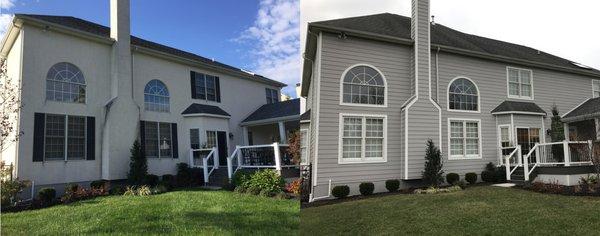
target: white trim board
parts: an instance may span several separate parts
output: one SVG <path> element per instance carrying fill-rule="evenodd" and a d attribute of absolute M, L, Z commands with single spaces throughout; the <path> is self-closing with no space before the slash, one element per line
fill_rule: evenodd
<path fill-rule="evenodd" d="M 387 80 L 383 72 L 376 67 L 370 64 L 362 63 L 358 63 L 360 64 L 355 64 L 350 66 L 344 70 L 340 79 L 339 100 L 339 105 L 344 106 L 352 106 L 373 107 L 379 107 L 384 108 L 388 106 L 388 89 Z M 384 104 L 382 105 L 373 104 L 351 103 L 347 103 L 343 101 L 344 90 L 343 89 L 344 83 L 344 79 L 347 73 L 352 69 L 359 66 L 363 66 L 371 68 L 381 75 L 383 81 L 384 87 Z"/>

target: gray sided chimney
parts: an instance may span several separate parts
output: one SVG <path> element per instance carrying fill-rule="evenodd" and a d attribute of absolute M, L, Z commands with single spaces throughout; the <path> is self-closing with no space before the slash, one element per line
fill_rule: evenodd
<path fill-rule="evenodd" d="M 117 179 L 125 179 L 128 171 L 129 161 L 129 149 L 138 136 L 138 130 L 139 110 L 133 99 L 133 90 L 132 57 L 130 41 L 130 0 L 110 0 L 110 36 L 114 41 L 110 58 L 111 62 L 110 94 L 107 98 L 107 104 L 111 104 L 104 107 L 104 115 L 97 117 L 103 127 L 102 135 L 101 160 L 101 171 L 102 179 L 112 180 Z"/>
<path fill-rule="evenodd" d="M 402 111 L 401 115 L 405 122 L 403 128 L 403 144 L 404 158 L 402 161 L 404 166 L 403 179 L 420 179 L 422 169 L 424 165 L 425 146 L 427 139 L 432 139 L 436 146 L 442 150 L 441 125 L 441 108 L 431 97 L 431 73 L 430 24 L 429 20 L 430 14 L 430 0 L 412 0 L 411 37 L 414 42 L 414 48 L 412 62 L 413 67 L 411 72 L 413 79 L 411 85 L 413 98 Z"/>

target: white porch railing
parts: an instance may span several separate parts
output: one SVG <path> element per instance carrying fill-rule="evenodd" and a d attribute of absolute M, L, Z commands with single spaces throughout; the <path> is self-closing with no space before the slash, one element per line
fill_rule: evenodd
<path fill-rule="evenodd" d="M 189 157 L 190 159 L 190 167 L 195 168 L 199 167 L 203 169 L 203 173 L 204 179 L 205 184 L 209 182 L 210 175 L 214 170 L 219 168 L 219 163 L 216 158 L 218 155 L 218 151 L 216 147 L 208 149 L 190 149 Z"/>
<path fill-rule="evenodd" d="M 242 146 L 237 146 L 231 156 L 227 158 L 228 170 L 228 177 L 231 179 L 234 173 L 243 168 L 273 168 L 281 173 L 282 168 L 295 167 L 299 165 L 294 164 L 292 158 L 287 153 L 287 149 L 290 146 L 286 144 L 273 143 L 273 144 Z"/>
<path fill-rule="evenodd" d="M 521 157 L 521 147 L 517 146 L 513 152 L 505 157 L 505 161 L 507 180 L 511 180 L 512 173 L 519 167 L 524 167 L 524 177 L 525 181 L 529 181 L 530 176 L 537 167 L 542 166 L 552 166 L 561 165 L 565 166 L 578 165 L 586 165 L 591 164 L 590 155 L 589 155 L 592 149 L 592 141 L 565 141 L 560 142 L 546 143 L 536 143 L 527 154 Z M 515 168 L 511 169 L 511 164 L 513 164 Z M 517 161 L 511 161 L 514 157 Z M 514 153 L 518 150 L 518 154 Z"/>

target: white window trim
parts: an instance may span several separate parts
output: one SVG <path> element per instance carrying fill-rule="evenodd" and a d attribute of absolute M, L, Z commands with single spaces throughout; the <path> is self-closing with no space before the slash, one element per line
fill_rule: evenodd
<path fill-rule="evenodd" d="M 340 79 L 339 100 L 339 104 L 343 106 L 348 106 L 369 107 L 376 107 L 380 108 L 383 107 L 387 107 L 388 101 L 388 89 L 387 80 L 383 73 L 376 67 L 372 65 L 368 64 L 360 63 L 361 64 L 356 64 L 352 65 L 345 70 L 342 74 L 341 78 Z M 343 92 L 344 78 L 348 71 L 357 66 L 364 66 L 369 67 L 377 71 L 381 76 L 383 80 L 384 86 L 384 101 L 383 105 L 367 104 L 347 103 L 343 101 Z"/>
<path fill-rule="evenodd" d="M 480 113 L 481 109 L 481 94 L 479 89 L 476 83 L 471 79 L 465 76 L 458 76 L 453 79 L 448 83 L 446 91 L 446 98 L 447 102 L 446 103 L 447 107 L 447 111 L 452 112 L 476 113 Z M 479 108 L 475 111 L 468 110 L 450 109 L 450 103 L 449 90 L 452 83 L 458 79 L 466 79 L 473 83 L 477 91 L 477 108 Z"/>
<path fill-rule="evenodd" d="M 162 81 L 158 79 L 152 79 L 147 82 L 145 87 L 144 88 L 144 111 L 153 112 L 166 113 L 170 113 L 170 93 L 168 88 L 166 84 Z M 147 104 L 147 103 L 151 103 L 146 101 L 146 95 L 167 98 L 169 102 L 167 103 L 168 107 L 167 111 L 163 111 L 149 110 Z M 155 94 L 146 93 L 145 89 L 148 84 L 154 80 L 156 80 L 163 84 L 169 96 L 167 96 Z"/>
<path fill-rule="evenodd" d="M 530 69 L 519 68 L 515 67 L 507 66 L 506 69 L 506 77 L 507 93 L 507 97 L 510 98 L 526 100 L 534 100 L 534 75 L 532 70 Z M 531 97 L 525 96 L 520 96 L 522 95 L 517 96 L 513 95 L 510 94 L 510 85 L 509 70 L 511 69 L 515 69 L 520 71 L 522 70 L 529 71 L 530 73 Z M 521 79 L 519 74 L 519 84 L 522 84 Z M 519 87 L 519 94 L 521 94 L 521 87 Z"/>
<path fill-rule="evenodd" d="M 509 133 L 508 132 L 509 137 L 508 138 L 510 143 L 514 145 L 511 126 L 510 124 L 502 124 L 497 126 L 497 140 L 498 158 L 499 164 L 504 163 L 502 152 L 502 138 L 501 129 L 503 128 L 507 128 Z"/>
<path fill-rule="evenodd" d="M 596 91 L 595 89 L 594 91 L 594 84 L 597 83 L 600 87 L 600 80 L 592 79 L 592 98 L 596 98 L 595 94 L 596 92 L 600 93 L 600 90 Z"/>
<path fill-rule="evenodd" d="M 310 127 L 307 129 L 300 129 L 300 133 L 301 135 L 300 139 L 303 139 L 302 138 L 302 132 L 305 132 L 306 138 L 305 149 L 306 147 L 306 153 L 302 153 L 301 151 L 301 159 L 300 157 L 301 163 L 299 164 L 304 165 L 308 165 L 309 163 L 308 159 L 310 150 L 309 147 L 310 141 L 310 137 L 309 133 Z M 302 141 L 300 140 L 300 149 L 302 149 Z"/>
<path fill-rule="evenodd" d="M 387 162 L 387 115 L 361 114 L 341 113 L 339 114 L 338 153 L 338 164 L 352 164 L 375 163 L 383 163 Z M 381 158 L 365 158 L 365 144 L 366 126 L 363 122 L 362 127 L 362 133 L 361 137 L 362 141 L 361 152 L 361 158 L 343 158 L 343 125 L 344 127 L 343 121 L 344 117 L 362 117 L 364 122 L 364 118 L 383 118 L 383 151 L 382 149 L 383 157 Z"/>
<path fill-rule="evenodd" d="M 477 119 L 455 118 L 448 118 L 447 125 L 447 132 L 448 160 L 465 160 L 482 159 L 482 150 L 483 142 L 481 132 L 482 127 L 481 126 L 481 119 Z M 463 122 L 463 136 L 464 134 L 463 140 L 466 136 L 466 125 L 464 125 L 464 122 L 478 122 L 478 135 L 479 155 L 451 155 L 451 121 L 458 121 Z M 466 150 L 466 142 L 464 145 L 464 150 Z"/>
<path fill-rule="evenodd" d="M 43 158 L 43 162 L 54 161 L 65 161 L 63 162 L 71 161 L 69 162 L 76 161 L 87 161 L 87 152 L 88 154 L 87 145 L 88 139 L 87 135 L 88 133 L 87 129 L 88 125 L 86 116 L 71 115 L 61 114 L 44 114 L 44 133 Z M 47 115 L 63 116 L 65 117 L 64 130 L 64 136 L 65 134 L 64 141 L 65 139 L 64 148 L 64 160 L 56 159 L 46 159 L 46 129 Z M 68 160 L 68 121 L 69 116 L 82 117 L 84 118 L 84 155 L 82 159 L 76 159 Z"/>

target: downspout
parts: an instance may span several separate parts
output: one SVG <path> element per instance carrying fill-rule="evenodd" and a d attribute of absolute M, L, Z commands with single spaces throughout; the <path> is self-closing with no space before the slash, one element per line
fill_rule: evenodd
<path fill-rule="evenodd" d="M 437 48 L 435 56 L 435 62 L 436 72 L 435 76 L 436 82 L 436 100 L 439 104 L 439 82 L 440 84 L 439 77 L 439 70 L 438 63 L 439 53 L 441 48 L 438 45 Z"/>
<path fill-rule="evenodd" d="M 317 200 L 329 198 L 331 197 L 332 181 L 333 180 L 329 179 L 328 188 L 328 194 L 325 196 L 318 197 L 310 199 L 309 203 L 310 202 L 313 202 Z"/>
<path fill-rule="evenodd" d="M 131 60 L 131 97 L 133 102 L 136 106 L 138 110 L 138 121 L 136 125 L 137 135 L 138 133 L 138 139 L 140 136 L 139 137 L 140 132 L 141 132 L 139 123 L 141 122 L 141 108 L 139 104 L 135 101 L 134 94 L 135 89 L 134 88 L 134 74 L 135 62 L 134 58 L 135 56 L 133 52 L 137 51 L 137 47 L 135 46 L 132 47 Z M 140 140 L 141 143 L 144 140 Z"/>

